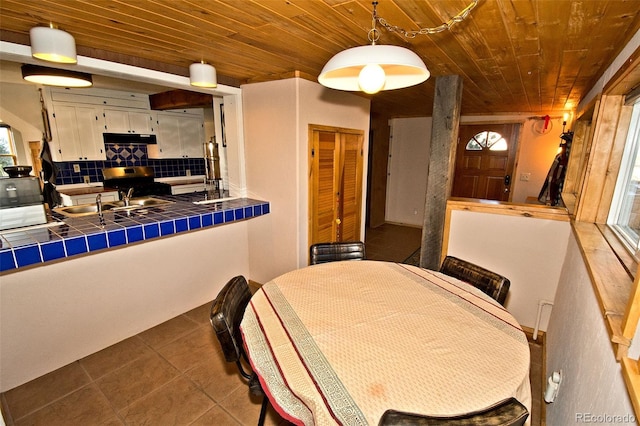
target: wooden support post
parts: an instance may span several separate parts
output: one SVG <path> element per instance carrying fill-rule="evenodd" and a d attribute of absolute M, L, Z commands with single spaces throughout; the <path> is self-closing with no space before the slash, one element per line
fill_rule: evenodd
<path fill-rule="evenodd" d="M 452 181 L 455 168 L 455 157 L 459 128 L 462 91 L 462 77 L 455 75 L 436 77 L 432 122 L 427 189 L 425 200 L 425 212 L 423 226 L 420 267 L 435 270 L 439 269 L 443 240 L 446 204 L 451 192 Z"/>

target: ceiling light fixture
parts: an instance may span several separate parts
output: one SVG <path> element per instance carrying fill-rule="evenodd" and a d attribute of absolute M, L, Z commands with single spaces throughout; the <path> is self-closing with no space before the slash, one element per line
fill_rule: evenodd
<path fill-rule="evenodd" d="M 432 34 L 441 32 L 451 28 L 454 24 L 463 21 L 477 4 L 479 0 L 472 0 L 471 4 L 447 22 L 437 27 L 431 28 L 424 28 L 417 31 L 407 31 L 389 24 L 382 18 L 377 16 L 377 1 L 373 1 L 372 28 L 367 35 L 371 45 L 352 48 L 338 53 L 329 60 L 322 70 L 318 78 L 319 83 L 330 88 L 348 91 L 362 91 L 366 93 L 373 94 L 381 90 L 390 90 L 408 87 L 422 83 L 429 78 L 430 73 L 421 58 L 411 50 L 399 46 L 389 45 L 380 46 L 376 44 L 379 38 L 379 32 L 376 28 L 376 23 L 380 23 L 387 31 L 399 33 L 407 38 L 414 38 L 419 34 Z"/>
<path fill-rule="evenodd" d="M 52 62 L 61 63 L 73 64 L 77 63 L 76 49 L 74 37 L 64 31 L 54 28 L 52 24 L 50 27 L 35 27 L 31 28 L 30 33 L 31 51 L 34 58 Z"/>
<path fill-rule="evenodd" d="M 21 67 L 23 78 L 30 82 L 46 85 L 68 87 L 88 87 L 92 86 L 92 77 L 90 74 L 74 71 L 44 67 L 36 65 L 26 64 Z"/>
<path fill-rule="evenodd" d="M 190 78 L 190 84 L 193 86 L 207 88 L 213 88 L 217 87 L 217 76 L 215 67 L 202 61 L 203 62 L 198 63 L 194 63 L 189 66 Z"/>

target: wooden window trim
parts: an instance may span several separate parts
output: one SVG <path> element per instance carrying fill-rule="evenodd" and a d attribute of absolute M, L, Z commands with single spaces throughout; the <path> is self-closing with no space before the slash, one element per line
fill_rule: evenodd
<path fill-rule="evenodd" d="M 632 108 L 625 104 L 624 94 L 640 84 L 640 67 L 637 60 L 640 56 L 640 49 L 636 49 L 629 59 L 606 85 L 602 96 L 587 107 L 582 120 L 576 121 L 576 136 L 581 140 L 574 158 L 570 158 L 567 170 L 569 194 L 563 194 L 572 217 L 572 228 L 585 262 L 612 344 L 616 358 L 620 362 L 625 383 L 636 414 L 640 418 L 640 369 L 639 360 L 629 358 L 627 352 L 636 331 L 640 314 L 640 295 L 638 265 L 606 224 L 626 139 Z"/>

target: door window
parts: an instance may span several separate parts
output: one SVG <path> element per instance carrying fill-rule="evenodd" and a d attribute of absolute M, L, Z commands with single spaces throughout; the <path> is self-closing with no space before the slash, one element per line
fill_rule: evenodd
<path fill-rule="evenodd" d="M 472 137 L 467 143 L 466 150 L 473 151 L 480 151 L 484 148 L 488 148 L 492 151 L 504 151 L 508 150 L 508 144 L 504 137 L 499 133 L 491 131 L 483 131 Z"/>

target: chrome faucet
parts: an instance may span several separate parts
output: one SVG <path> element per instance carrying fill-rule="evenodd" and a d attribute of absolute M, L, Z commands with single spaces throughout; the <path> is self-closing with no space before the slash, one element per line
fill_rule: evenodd
<path fill-rule="evenodd" d="M 103 208 L 102 204 L 101 195 L 99 192 L 96 196 L 96 202 L 97 212 L 99 217 L 100 225 L 104 228 L 105 224 L 103 213 Z"/>
<path fill-rule="evenodd" d="M 126 194 L 124 192 L 121 192 L 123 203 L 124 201 L 124 206 L 130 206 L 130 200 L 133 194 L 134 188 L 132 187 L 130 188 L 129 188 Z"/>

